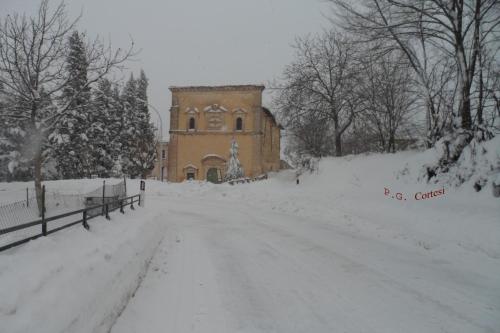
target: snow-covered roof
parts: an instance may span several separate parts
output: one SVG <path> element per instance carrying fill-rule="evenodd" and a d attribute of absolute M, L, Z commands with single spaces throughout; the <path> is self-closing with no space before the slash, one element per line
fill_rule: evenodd
<path fill-rule="evenodd" d="M 252 84 L 248 85 L 232 85 L 210 86 L 169 86 L 169 90 L 173 92 L 184 91 L 231 91 L 254 90 L 258 90 L 263 91 L 265 88 L 265 86 L 260 84 Z"/>
<path fill-rule="evenodd" d="M 284 129 L 283 126 L 278 123 L 275 117 L 268 108 L 264 107 L 262 107 L 262 109 L 266 115 L 268 115 L 279 128 L 283 130 Z"/>

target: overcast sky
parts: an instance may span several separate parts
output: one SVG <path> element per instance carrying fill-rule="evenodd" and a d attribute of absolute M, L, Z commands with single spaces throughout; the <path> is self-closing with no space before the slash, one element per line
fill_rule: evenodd
<path fill-rule="evenodd" d="M 84 11 L 79 26 L 80 30 L 85 31 L 91 36 L 99 35 L 110 39 L 116 47 L 126 47 L 131 36 L 140 52 L 135 62 L 129 63 L 128 67 L 136 73 L 143 68 L 150 80 L 149 96 L 151 104 L 159 110 L 163 119 L 164 132 L 167 133 L 170 102 L 169 85 L 209 85 L 264 83 L 279 77 L 285 65 L 292 60 L 293 53 L 292 44 L 295 36 L 317 32 L 330 25 L 324 17 L 329 11 L 328 5 L 322 0 L 67 0 L 68 11 L 73 17 Z M 0 0 L 0 16 L 16 11 L 31 13 L 36 10 L 40 0 Z M 58 0 L 51 0 L 52 5 L 58 4 Z"/>

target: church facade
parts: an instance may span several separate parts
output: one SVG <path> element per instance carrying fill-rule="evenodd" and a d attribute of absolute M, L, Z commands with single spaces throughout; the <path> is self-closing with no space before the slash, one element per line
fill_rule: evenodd
<path fill-rule="evenodd" d="M 280 127 L 269 110 L 262 106 L 262 93 L 265 87 L 261 85 L 233 85 L 225 86 L 169 87 L 172 94 L 172 105 L 170 111 L 170 138 L 167 165 L 168 170 L 167 175 L 169 182 L 179 182 L 190 179 L 199 180 L 206 180 L 216 183 L 223 181 L 229 156 L 229 151 L 233 138 L 239 145 L 239 159 L 241 163 L 246 177 L 256 177 L 271 171 L 277 171 L 280 167 Z"/>

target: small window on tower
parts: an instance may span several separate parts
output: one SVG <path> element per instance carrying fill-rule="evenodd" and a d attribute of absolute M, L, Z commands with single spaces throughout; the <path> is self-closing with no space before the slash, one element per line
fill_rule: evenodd
<path fill-rule="evenodd" d="M 238 117 L 236 120 L 236 130 L 238 131 L 242 131 L 243 129 L 243 121 L 241 117 Z"/>
<path fill-rule="evenodd" d="M 165 155 L 165 150 L 162 150 L 161 157 L 162 155 L 162 159 L 165 159 L 166 153 Z"/>
<path fill-rule="evenodd" d="M 189 130 L 194 130 L 195 128 L 195 120 L 194 118 L 190 118 L 189 121 Z"/>

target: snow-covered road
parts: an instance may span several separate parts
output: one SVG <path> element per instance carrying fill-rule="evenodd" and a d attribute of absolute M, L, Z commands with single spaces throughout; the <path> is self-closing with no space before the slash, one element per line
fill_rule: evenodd
<path fill-rule="evenodd" d="M 10 250 L 0 253 L 0 333 L 44 333 L 217 332 L 287 333 L 300 332 L 399 333 L 403 332 L 500 333 L 500 206 L 489 190 L 476 193 L 470 184 L 457 189 L 446 187 L 446 194 L 430 200 L 412 200 L 414 193 L 436 190 L 438 185 L 415 182 L 410 176 L 418 172 L 421 164 L 419 154 L 405 153 L 324 159 L 317 174 L 302 175 L 300 185 L 296 185 L 293 170 L 272 174 L 268 180 L 235 186 L 195 182 L 175 184 L 146 181 L 146 208 L 112 213 L 110 222 L 101 217 L 90 221 L 90 230 L 75 226 Z M 92 185 L 94 180 L 45 182 L 51 188 L 71 191 Z M 6 193 L 27 187 L 25 183 L 1 183 Z M 408 200 L 398 200 L 385 195 L 385 187 L 402 193 Z M 138 180 L 129 180 L 129 193 L 137 193 Z"/>
<path fill-rule="evenodd" d="M 195 204 L 181 200 L 160 198 L 151 198 L 149 205 L 162 205 L 168 227 L 165 236 L 154 257 L 144 280 L 113 328 L 112 332 L 396 332 L 496 332 L 500 331 L 498 281 L 421 252 L 378 240 L 375 233 L 372 238 L 355 231 L 347 230 L 328 220 L 308 220 L 292 215 L 235 203 L 228 208 L 226 201 L 206 200 Z"/>

